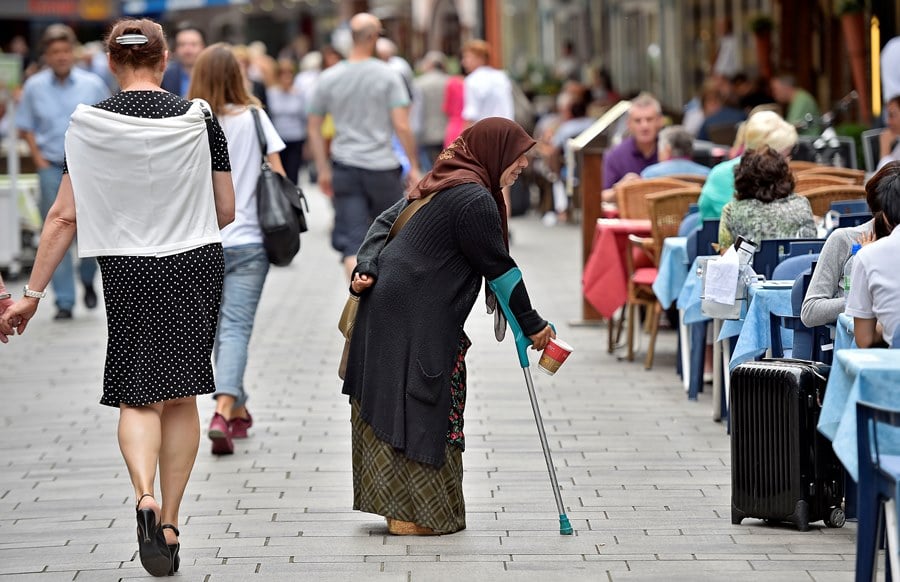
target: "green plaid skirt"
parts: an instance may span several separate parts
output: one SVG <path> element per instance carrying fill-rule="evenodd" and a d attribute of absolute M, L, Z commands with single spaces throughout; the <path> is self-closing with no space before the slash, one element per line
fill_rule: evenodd
<path fill-rule="evenodd" d="M 445 464 L 439 468 L 410 460 L 401 452 L 376 437 L 373 430 L 359 415 L 359 402 L 351 401 L 353 486 L 354 490 L 354 509 L 416 524 L 430 528 L 439 533 L 453 533 L 465 528 L 465 506 L 462 486 L 463 468 L 461 447 L 451 444 L 447 444 Z"/>

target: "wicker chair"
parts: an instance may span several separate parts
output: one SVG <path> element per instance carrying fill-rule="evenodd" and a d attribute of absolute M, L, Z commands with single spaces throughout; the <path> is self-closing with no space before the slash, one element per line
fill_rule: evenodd
<path fill-rule="evenodd" d="M 638 179 L 615 185 L 614 190 L 616 194 L 617 204 L 620 218 L 637 219 L 649 219 L 649 208 L 646 202 L 646 197 L 650 194 L 667 190 L 686 187 L 692 185 L 684 181 L 668 178 L 655 178 L 651 179 Z"/>
<path fill-rule="evenodd" d="M 852 183 L 858 185 L 863 185 L 865 181 L 865 174 L 864 170 L 860 170 L 827 166 L 820 166 L 800 172 L 800 174 L 812 174 L 834 176 L 852 180 Z"/>
<path fill-rule="evenodd" d="M 628 238 L 631 246 L 626 254 L 626 269 L 628 280 L 628 297 L 626 303 L 627 327 L 627 360 L 634 361 L 634 336 L 637 323 L 636 306 L 641 305 L 646 306 L 648 310 L 647 325 L 650 336 L 645 364 L 646 369 L 651 369 L 655 351 L 655 345 L 662 308 L 653 292 L 652 285 L 658 273 L 658 264 L 663 242 L 666 237 L 677 235 L 679 226 L 691 203 L 696 202 L 700 195 L 700 187 L 693 185 L 649 195 L 647 201 L 650 208 L 652 238 L 646 239 L 633 235 Z M 632 248 L 639 247 L 649 254 L 657 267 L 635 269 Z"/>
<path fill-rule="evenodd" d="M 838 186 L 824 186 L 803 192 L 798 192 L 799 195 L 808 199 L 814 216 L 823 216 L 829 211 L 832 202 L 848 200 L 864 199 L 866 196 L 865 187 L 857 185 L 842 185 Z"/>
<path fill-rule="evenodd" d="M 698 174 L 673 174 L 665 177 L 682 181 L 689 183 L 696 184 L 702 186 L 706 181 L 706 176 Z"/>
<path fill-rule="evenodd" d="M 790 171 L 795 175 L 799 173 L 804 171 L 811 170 L 823 167 L 823 165 L 815 163 L 816 162 L 797 160 L 790 160 L 788 163 Z"/>
<path fill-rule="evenodd" d="M 794 191 L 797 193 L 805 192 L 815 188 L 826 186 L 834 186 L 853 185 L 851 179 L 834 176 L 809 172 L 801 172 L 795 176 L 795 186 Z"/>

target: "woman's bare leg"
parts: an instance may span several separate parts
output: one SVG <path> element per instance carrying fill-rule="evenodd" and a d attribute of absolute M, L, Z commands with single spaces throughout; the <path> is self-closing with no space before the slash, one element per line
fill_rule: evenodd
<path fill-rule="evenodd" d="M 161 445 L 161 415 L 163 408 L 162 402 L 138 407 L 120 404 L 120 417 L 117 431 L 119 446 L 127 467 L 134 489 L 136 500 L 140 500 L 139 508 L 151 508 L 159 515 L 159 506 L 154 499 L 147 497 L 141 498 L 142 494 L 154 494 L 154 484 Z"/>
<path fill-rule="evenodd" d="M 160 481 L 162 497 L 162 516 L 161 523 L 178 526 L 180 505 L 197 455 L 200 437 L 200 425 L 195 396 L 165 402 L 161 417 L 162 437 L 159 459 Z M 173 544 L 177 542 L 174 532 L 167 528 L 163 531 L 169 544 Z"/>

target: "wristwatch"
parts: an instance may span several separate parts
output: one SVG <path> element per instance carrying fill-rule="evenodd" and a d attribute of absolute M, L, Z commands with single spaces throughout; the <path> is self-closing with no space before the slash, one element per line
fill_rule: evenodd
<path fill-rule="evenodd" d="M 23 293 L 25 297 L 29 297 L 38 299 L 42 299 L 46 296 L 46 292 L 42 292 L 29 289 L 30 288 L 25 284 Z"/>

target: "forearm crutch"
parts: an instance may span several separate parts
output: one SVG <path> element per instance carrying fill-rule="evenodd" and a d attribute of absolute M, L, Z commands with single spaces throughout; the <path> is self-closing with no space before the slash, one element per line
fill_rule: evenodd
<path fill-rule="evenodd" d="M 517 268 L 513 268 L 501 276 L 487 283 L 496 296 L 498 305 L 505 316 L 513 335 L 520 364 L 524 373 L 526 384 L 552 487 L 559 515 L 560 535 L 573 535 L 573 529 L 566 515 L 555 470 L 536 395 L 528 359 L 527 348 L 533 343 L 524 334 L 509 306 L 509 302 L 512 291 L 522 279 L 521 271 Z"/>

